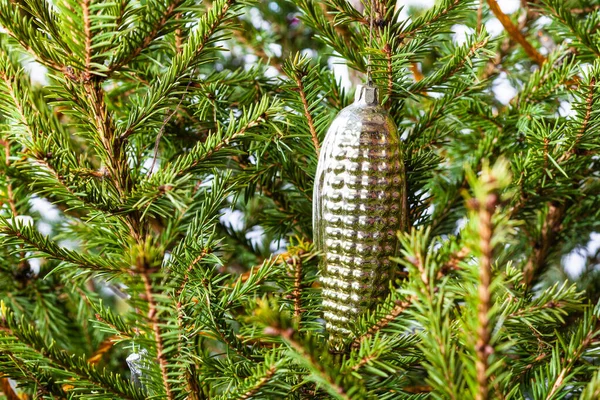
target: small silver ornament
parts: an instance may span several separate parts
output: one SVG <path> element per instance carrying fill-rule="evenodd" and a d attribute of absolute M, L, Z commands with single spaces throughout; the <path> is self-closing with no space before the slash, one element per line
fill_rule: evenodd
<path fill-rule="evenodd" d="M 323 254 L 321 270 L 324 317 L 329 338 L 329 347 L 334 351 L 343 351 L 353 334 L 352 327 L 362 313 L 370 308 L 385 294 L 391 278 L 392 268 L 390 257 L 395 255 L 397 244 L 396 234 L 402 223 L 405 178 L 403 159 L 396 125 L 385 109 L 379 103 L 377 88 L 371 85 L 358 87 L 354 104 L 343 109 L 334 120 L 325 137 L 319 158 L 313 196 L 313 220 L 314 240 L 317 247 Z"/>
<path fill-rule="evenodd" d="M 147 349 L 142 349 L 135 351 L 129 355 L 126 359 L 126 361 L 130 369 L 131 375 L 131 379 L 135 386 L 139 388 L 144 390 L 146 389 L 145 380 L 148 379 L 148 374 L 151 368 L 151 363 L 148 357 Z"/>

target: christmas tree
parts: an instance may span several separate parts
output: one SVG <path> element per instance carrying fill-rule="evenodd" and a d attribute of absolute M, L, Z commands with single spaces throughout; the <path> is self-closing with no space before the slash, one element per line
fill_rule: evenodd
<path fill-rule="evenodd" d="M 432 2 L 318 0 L 213 0 L 0 0 L 0 309 L 0 389 L 5 399 L 600 399 L 600 284 L 597 233 L 600 217 L 600 90 L 600 3 L 596 0 L 467 1 L 443 0 Z M 312 216 L 313 188 L 323 138 L 336 115 L 351 102 L 357 85 L 365 82 L 367 69 L 399 131 L 404 174 L 403 222 L 386 295 L 353 319 L 345 350 L 332 352 L 324 328 L 320 268 L 324 256 L 313 242 Z"/>

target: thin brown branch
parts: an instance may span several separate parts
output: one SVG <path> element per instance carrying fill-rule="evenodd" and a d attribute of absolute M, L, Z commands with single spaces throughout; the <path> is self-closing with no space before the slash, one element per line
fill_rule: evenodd
<path fill-rule="evenodd" d="M 299 257 L 292 257 L 291 261 L 294 267 L 294 284 L 292 294 L 293 299 L 294 303 L 294 316 L 297 321 L 299 327 L 300 324 L 301 317 L 302 311 L 302 275 L 303 277 L 302 268 L 302 259 Z"/>
<path fill-rule="evenodd" d="M 399 299 L 393 309 L 376 323 L 368 329 L 366 333 L 354 339 L 351 345 L 352 349 L 358 349 L 363 341 L 368 339 L 385 327 L 394 320 L 407 309 L 412 303 L 414 299 L 413 297 L 409 297 L 403 301 Z"/>
<path fill-rule="evenodd" d="M 297 89 L 303 104 L 304 114 L 307 119 L 307 121 L 311 135 L 312 141 L 314 145 L 317 156 L 319 156 L 320 148 L 319 140 L 317 134 L 313 118 L 310 112 L 308 101 L 306 97 L 304 85 L 300 76 L 296 73 L 294 77 L 297 85 Z"/>
<path fill-rule="evenodd" d="M 534 243 L 532 252 L 529 257 L 526 265 L 523 271 L 523 282 L 528 288 L 532 284 L 539 273 L 542 269 L 556 241 L 565 213 L 565 205 L 557 206 L 550 204 L 547 214 L 542 226 L 541 233 L 541 237 Z"/>
<path fill-rule="evenodd" d="M 256 385 L 246 392 L 240 397 L 240 400 L 246 400 L 251 398 L 256 395 L 259 391 L 274 375 L 276 371 L 276 366 L 271 366 L 266 372 L 264 376 L 258 381 Z"/>
<path fill-rule="evenodd" d="M 266 334 L 275 336 L 280 336 L 301 356 L 305 359 L 328 385 L 331 389 L 335 391 L 337 395 L 336 397 L 345 400 L 350 400 L 350 398 L 345 390 L 327 371 L 320 360 L 316 359 L 311 353 L 307 351 L 303 345 L 296 340 L 295 336 L 295 332 L 292 328 L 287 329 L 283 329 L 280 327 L 271 326 L 265 329 Z"/>
<path fill-rule="evenodd" d="M 577 148 L 581 139 L 585 133 L 588 128 L 591 117 L 594 100 L 595 89 L 596 85 L 596 80 L 593 76 L 590 81 L 588 94 L 586 98 L 586 110 L 584 118 L 579 131 L 577 134 L 575 139 L 569 150 L 564 153 L 558 160 L 559 163 L 563 162 L 567 160 L 577 152 Z"/>
<path fill-rule="evenodd" d="M 547 395 L 545 400 L 550 400 L 554 398 L 554 396 L 562 386 L 565 381 L 565 377 L 570 373 L 574 366 L 577 361 L 579 361 L 584 352 L 591 343 L 593 339 L 597 332 L 597 329 L 591 329 L 586 336 L 582 341 L 580 346 L 568 357 L 565 364 L 558 375 L 551 389 Z"/>
<path fill-rule="evenodd" d="M 189 265 L 186 270 L 186 272 L 184 278 L 177 291 L 177 296 L 179 296 L 183 291 L 186 285 L 189 280 L 189 275 L 197 264 L 208 254 L 212 251 L 211 250 L 206 248 L 201 251 L 201 252 Z"/>
<path fill-rule="evenodd" d="M 16 35 L 7 27 L 3 25 L 3 28 L 7 34 L 17 41 L 21 46 L 39 62 L 44 65 L 54 70 L 63 72 L 66 75 L 69 69 L 65 66 L 58 63 L 53 60 L 44 58 L 35 52 L 31 46 L 20 37 Z"/>
<path fill-rule="evenodd" d="M 476 356 L 476 366 L 478 390 L 477 389 L 476 400 L 486 400 L 489 398 L 488 375 L 488 358 L 493 353 L 493 349 L 490 344 L 491 335 L 489 324 L 489 314 L 491 306 L 491 294 L 490 290 L 492 270 L 492 256 L 493 248 L 491 243 L 493 231 L 493 227 L 492 218 L 498 198 L 496 194 L 490 193 L 487 197 L 484 204 L 479 204 L 479 225 L 480 247 L 481 254 L 479 270 L 480 274 L 478 313 L 478 318 L 477 341 L 475 346 Z"/>
<path fill-rule="evenodd" d="M 571 8 L 570 11 L 573 14 L 586 14 L 594 12 L 600 9 L 600 5 L 596 5 L 587 7 L 579 8 Z"/>
<path fill-rule="evenodd" d="M 169 4 L 158 21 L 156 23 L 140 44 L 140 45 L 133 50 L 129 55 L 120 61 L 109 66 L 108 73 L 109 74 L 127 64 L 137 57 L 145 49 L 149 46 L 168 21 L 170 17 L 174 14 L 177 7 L 181 4 L 183 0 L 175 0 L 170 4 Z"/>
<path fill-rule="evenodd" d="M 501 23 L 512 38 L 522 46 L 528 56 L 539 65 L 542 65 L 547 59 L 537 51 L 526 39 L 518 28 L 507 15 L 502 12 L 496 0 L 486 0 L 491 10 Z"/>
<path fill-rule="evenodd" d="M 443 11 L 430 20 L 427 24 L 428 27 L 434 24 L 439 20 L 450 12 L 460 4 L 462 0 L 456 0 L 451 4 Z M 411 36 L 423 28 L 424 26 L 420 25 L 409 31 L 403 33 L 399 37 L 402 42 L 406 38 Z"/>
<path fill-rule="evenodd" d="M 148 305 L 148 319 L 152 327 L 154 333 L 158 362 L 160 367 L 163 384 L 166 394 L 166 398 L 169 400 L 173 400 L 174 396 L 168 379 L 167 362 L 164 352 L 164 343 L 161 335 L 158 318 L 157 317 L 157 305 L 153 295 L 151 278 L 150 277 L 150 272 L 142 266 L 142 270 L 140 272 L 144 285 L 146 298 Z"/>

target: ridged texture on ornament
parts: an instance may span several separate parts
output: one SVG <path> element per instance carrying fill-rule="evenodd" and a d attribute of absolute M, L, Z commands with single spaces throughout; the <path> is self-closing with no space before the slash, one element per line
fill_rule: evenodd
<path fill-rule="evenodd" d="M 324 316 L 331 349 L 342 350 L 352 338 L 352 327 L 362 313 L 373 306 L 386 292 L 392 270 L 389 257 L 395 255 L 397 243 L 396 233 L 400 227 L 402 211 L 404 183 L 404 170 L 397 128 L 386 110 L 378 104 L 377 88 L 367 86 L 358 88 L 355 102 L 341 111 L 329 128 L 321 150 L 315 182 L 313 204 L 313 226 L 316 246 L 323 254 L 321 273 Z"/>

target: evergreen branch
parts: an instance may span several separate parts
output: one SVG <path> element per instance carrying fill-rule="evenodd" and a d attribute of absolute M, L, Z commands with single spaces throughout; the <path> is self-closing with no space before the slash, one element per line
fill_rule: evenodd
<path fill-rule="evenodd" d="M 38 61 L 42 64 L 52 69 L 66 73 L 68 72 L 68 67 L 60 63 L 55 59 L 49 57 L 48 54 L 42 54 L 40 50 L 44 45 L 48 45 L 51 50 L 57 50 L 46 40 L 40 40 L 43 35 L 31 35 L 34 37 L 26 37 L 29 35 L 24 35 L 13 28 L 18 28 L 11 23 L 19 19 L 16 15 L 21 15 L 13 9 L 8 9 L 13 7 L 18 8 L 8 0 L 2 0 L 0 3 L 0 20 L 3 28 L 9 36 L 16 40 L 25 51 L 33 56 Z M 28 26 L 29 21 L 24 21 Z M 32 29 L 30 25 L 26 29 Z"/>
<path fill-rule="evenodd" d="M 319 140 L 317 134 L 311 112 L 310 111 L 310 107 L 308 102 L 304 85 L 302 81 L 302 76 L 297 73 L 293 77 L 296 83 L 298 93 L 301 99 L 304 111 L 304 114 L 307 120 L 311 136 L 312 141 L 314 146 L 317 157 L 319 156 L 320 148 Z"/>
<path fill-rule="evenodd" d="M 558 207 L 552 204 L 548 204 L 548 211 L 543 223 L 541 230 L 541 237 L 536 242 L 524 268 L 523 273 L 523 282 L 528 288 L 532 284 L 544 265 L 548 256 L 553 249 L 557 239 L 566 209 L 565 205 Z"/>
<path fill-rule="evenodd" d="M 154 299 L 150 273 L 144 266 L 137 266 L 141 269 L 140 274 L 144 285 L 146 298 L 148 305 L 148 313 L 147 317 L 151 325 L 154 335 L 156 347 L 157 357 L 166 394 L 166 398 L 169 400 L 174 400 L 174 395 L 172 391 L 170 383 L 168 379 L 168 373 L 167 368 L 168 362 L 166 358 L 164 344 L 157 315 L 157 304 L 155 299 Z"/>
<path fill-rule="evenodd" d="M 395 305 L 389 313 L 380 319 L 377 323 L 372 326 L 362 335 L 355 338 L 354 339 L 351 345 L 352 349 L 356 349 L 360 348 L 361 343 L 375 335 L 378 332 L 387 326 L 393 321 L 401 314 L 409 308 L 412 303 L 416 298 L 412 296 L 402 300 L 397 300 Z"/>
<path fill-rule="evenodd" d="M 475 347 L 476 353 L 476 367 L 478 388 L 476 398 L 478 400 L 487 400 L 489 391 L 488 384 L 488 359 L 493 350 L 490 344 L 491 335 L 490 330 L 489 314 L 491 306 L 491 296 L 490 287 L 492 276 L 492 256 L 493 248 L 491 243 L 494 228 L 492 222 L 492 218 L 497 202 L 498 198 L 495 193 L 489 193 L 484 204 L 478 204 L 480 247 L 481 255 L 479 271 L 480 280 L 478 292 L 479 292 L 478 315 L 477 342 Z M 487 177 L 491 180 L 496 179 L 493 177 Z M 484 182 L 484 184 L 488 184 L 492 182 Z"/>
<path fill-rule="evenodd" d="M 391 107 L 392 103 L 394 83 L 393 62 L 393 56 L 392 49 L 389 43 L 386 43 L 382 50 L 385 55 L 387 70 L 386 68 L 387 84 L 387 100 L 385 106 L 388 110 Z"/>
<path fill-rule="evenodd" d="M 212 252 L 212 250 L 207 248 L 203 248 L 199 255 L 195 257 L 186 269 L 186 272 L 177 292 L 176 291 L 177 296 L 181 295 L 189 279 L 190 274 L 193 270 L 196 265 L 205 258 L 208 254 Z"/>
<path fill-rule="evenodd" d="M 559 391 L 567 382 L 569 378 L 569 375 L 574 368 L 576 363 L 580 361 L 584 353 L 593 342 L 593 340 L 599 333 L 597 325 L 598 323 L 596 318 L 592 316 L 592 322 L 591 326 L 585 326 L 588 321 L 584 322 L 584 327 L 580 327 L 580 331 L 576 332 L 569 345 L 568 348 L 566 360 L 555 379 L 550 390 L 544 400 L 551 400 L 557 397 Z M 578 337 L 582 328 L 588 328 L 588 331 L 582 339 Z M 573 342 L 579 342 L 576 346 Z M 555 352 L 553 356 L 554 358 L 557 354 Z M 589 318 L 587 314 L 584 318 Z"/>
<path fill-rule="evenodd" d="M 586 7 L 578 8 L 571 8 L 569 11 L 573 14 L 586 14 L 591 13 L 600 9 L 600 5 L 595 5 Z"/>
<path fill-rule="evenodd" d="M 484 48 L 488 43 L 489 38 L 482 34 L 471 42 L 459 47 L 459 48 L 442 67 L 437 69 L 436 72 L 415 82 L 410 86 L 409 91 L 413 93 L 423 92 L 436 85 L 443 84 L 448 84 L 448 80 L 456 75 L 456 73 L 462 70 L 465 64 L 472 65 L 472 58 L 476 56 L 480 50 Z"/>
<path fill-rule="evenodd" d="M 70 355 L 65 351 L 57 348 L 54 342 L 48 345 L 35 326 L 24 323 L 23 318 L 19 324 L 10 310 L 9 311 L 2 301 L 0 317 L 0 330 L 4 337 L 13 337 L 19 341 L 13 344 L 12 351 L 16 350 L 17 346 L 26 346 L 35 356 L 50 361 L 64 370 L 79 377 L 79 379 L 86 381 L 97 387 L 115 395 L 122 399 L 133 400 L 140 400 L 144 398 L 133 386 L 130 382 L 123 380 L 120 376 L 98 371 L 95 366 L 88 363 L 80 357 Z M 0 344 L 4 351 L 9 344 Z"/>
<path fill-rule="evenodd" d="M 583 119 L 580 123 L 580 127 L 568 151 L 565 152 L 557 161 L 559 164 L 564 162 L 577 153 L 579 144 L 583 136 L 587 132 L 588 128 L 592 114 L 594 103 L 594 98 L 596 86 L 596 78 L 591 76 L 588 88 L 588 93 L 585 102 L 585 113 Z"/>
<path fill-rule="evenodd" d="M 12 220 L 0 219 L 0 237 L 5 245 L 9 245 L 15 242 L 18 244 L 23 244 L 22 250 L 29 251 L 37 251 L 49 258 L 61 261 L 66 264 L 74 265 L 84 270 L 110 274 L 127 272 L 126 266 L 111 257 L 102 257 L 90 254 L 84 254 L 61 247 L 37 231 L 34 226 L 28 225 Z"/>
<path fill-rule="evenodd" d="M 416 19 L 408 26 L 406 30 L 400 33 L 399 38 L 401 43 L 405 41 L 405 39 L 415 35 L 417 32 L 422 31 L 430 27 L 434 26 L 439 22 L 450 15 L 462 5 L 466 3 L 462 0 L 448 0 L 442 4 L 433 8 L 423 15 Z"/>
<path fill-rule="evenodd" d="M 577 39 L 571 44 L 578 49 L 578 53 L 583 53 L 582 49 L 590 52 L 595 60 L 600 54 L 600 47 L 597 42 L 595 34 L 598 28 L 597 23 L 597 19 L 591 18 L 586 20 L 594 23 L 596 26 L 585 23 L 581 24 L 571 11 L 570 6 L 563 1 L 551 0 L 542 0 L 546 7 L 562 29 L 560 34 L 565 36 L 570 33 Z"/>
<path fill-rule="evenodd" d="M 275 365 L 270 365 L 265 372 L 263 377 L 260 378 L 255 384 L 239 397 L 240 400 L 246 400 L 250 399 L 256 395 L 272 378 L 276 374 L 277 369 Z"/>
<path fill-rule="evenodd" d="M 184 2 L 182 0 L 173 0 L 165 9 L 160 17 L 143 39 L 127 56 L 122 59 L 115 62 L 108 67 L 108 72 L 109 76 L 113 72 L 128 64 L 141 54 L 143 50 L 147 48 L 157 36 L 169 20 L 176 12 L 177 7 Z M 152 3 L 147 3 L 148 8 Z M 149 10 L 150 13 L 152 10 Z"/>
<path fill-rule="evenodd" d="M 128 121 L 120 130 L 119 138 L 124 141 L 139 128 L 144 124 L 150 122 L 155 115 L 164 110 L 172 99 L 171 93 L 177 89 L 179 82 L 182 78 L 193 79 L 188 75 L 191 73 L 190 68 L 211 61 L 207 59 L 197 59 L 209 50 L 208 46 L 215 41 L 214 34 L 219 30 L 223 23 L 229 20 L 228 16 L 234 5 L 234 0 L 220 0 L 214 2 L 212 9 L 201 17 L 197 28 L 190 36 L 182 51 L 175 56 L 169 69 L 163 74 L 164 78 L 158 80 L 149 88 L 147 93 L 131 111 Z"/>
<path fill-rule="evenodd" d="M 294 281 L 292 295 L 294 303 L 294 317 L 297 319 L 298 327 L 299 330 L 301 320 L 302 308 L 302 280 L 303 276 L 302 269 L 302 257 L 293 257 L 292 260 L 294 268 Z"/>
<path fill-rule="evenodd" d="M 293 328 L 284 329 L 272 326 L 267 328 L 267 333 L 270 335 L 276 335 L 281 336 L 284 341 L 300 356 L 302 360 L 309 364 L 311 370 L 317 373 L 320 381 L 326 383 L 328 390 L 335 398 L 343 400 L 352 400 L 352 397 L 347 393 L 346 389 L 338 384 L 332 375 L 330 375 L 328 370 L 320 363 L 318 359 L 299 342 L 294 338 L 295 332 Z"/>
<path fill-rule="evenodd" d="M 528 56 L 539 65 L 545 64 L 546 58 L 537 51 L 527 40 L 520 31 L 518 27 L 514 24 L 507 15 L 502 12 L 496 0 L 486 0 L 491 10 L 512 38 L 522 46 Z"/>

